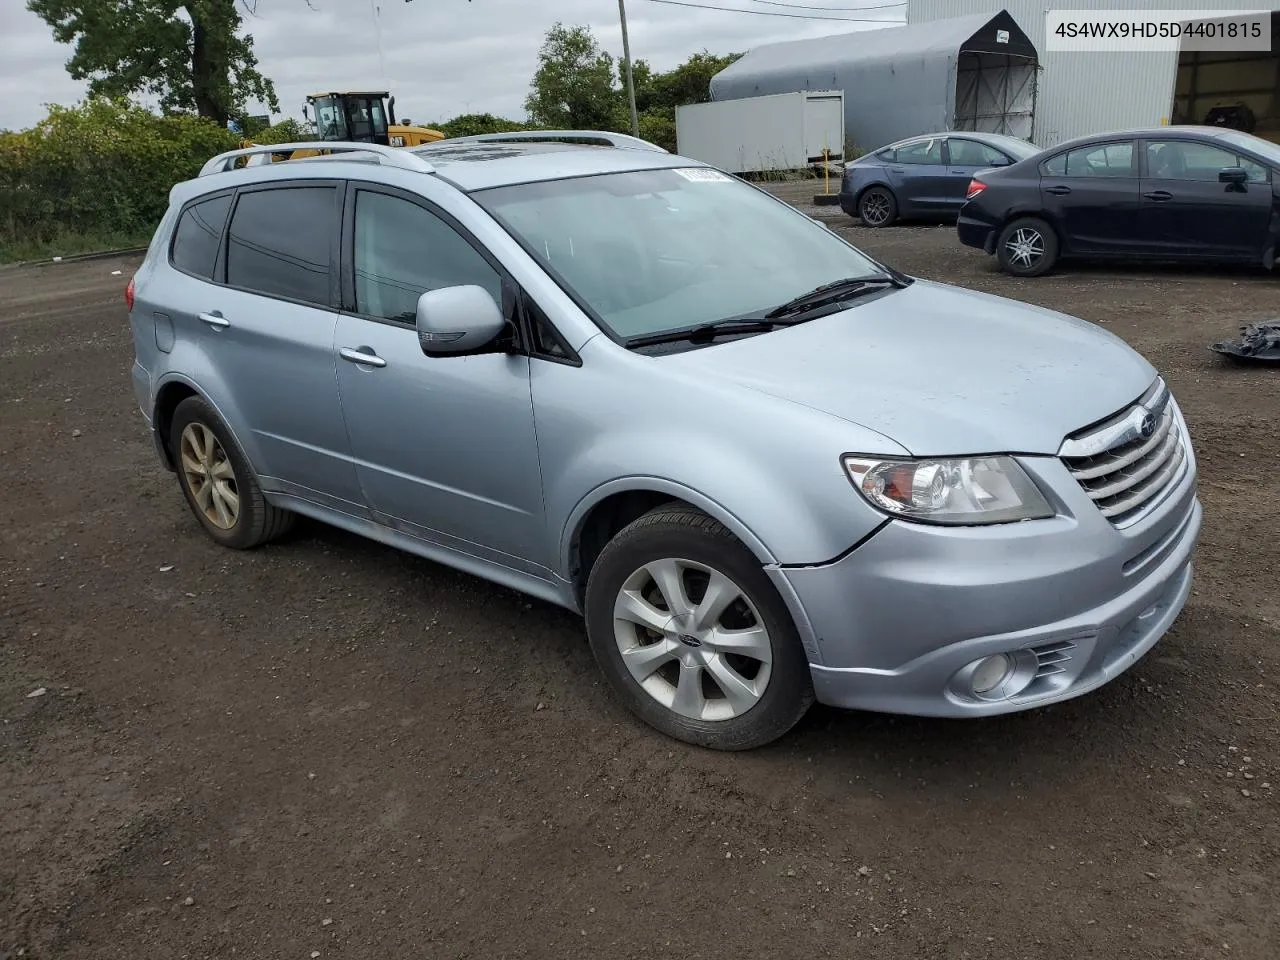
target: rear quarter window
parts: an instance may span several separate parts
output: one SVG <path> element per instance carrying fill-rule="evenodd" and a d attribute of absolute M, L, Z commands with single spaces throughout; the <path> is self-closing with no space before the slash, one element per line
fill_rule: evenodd
<path fill-rule="evenodd" d="M 219 245 L 230 207 L 232 195 L 226 194 L 192 204 L 181 215 L 174 233 L 170 255 L 172 265 L 182 271 L 205 280 L 212 280 Z"/>

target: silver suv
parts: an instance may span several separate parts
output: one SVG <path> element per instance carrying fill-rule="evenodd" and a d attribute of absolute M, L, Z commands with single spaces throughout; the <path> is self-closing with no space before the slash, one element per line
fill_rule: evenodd
<path fill-rule="evenodd" d="M 674 738 L 723 750 L 756 747 L 788 732 L 814 700 L 840 707 L 949 717 L 987 716 L 1061 701 L 1099 687 L 1133 664 L 1166 632 L 1186 601 L 1201 517 L 1193 452 L 1179 408 L 1153 367 L 1116 337 L 1081 319 L 897 273 L 790 206 L 732 176 L 628 137 L 566 131 L 451 140 L 413 149 L 330 143 L 323 158 L 257 163 L 288 145 L 222 154 L 171 193 L 171 205 L 127 294 L 136 354 L 132 382 L 159 451 L 207 535 L 225 547 L 250 548 L 280 535 L 303 514 L 581 612 L 597 662 L 621 700 L 644 721 Z"/>

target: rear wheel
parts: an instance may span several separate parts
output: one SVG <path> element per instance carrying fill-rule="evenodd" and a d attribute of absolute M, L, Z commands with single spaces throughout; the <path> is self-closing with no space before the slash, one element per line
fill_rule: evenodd
<path fill-rule="evenodd" d="M 711 517 L 685 505 L 668 505 L 654 509 L 625 528 L 603 549 L 588 579 L 585 609 L 588 636 L 597 662 L 616 693 L 634 714 L 664 734 L 689 743 L 720 750 L 743 750 L 762 746 L 782 736 L 798 722 L 814 700 L 807 659 L 786 606 L 756 559 L 732 534 Z"/>
<path fill-rule="evenodd" d="M 1050 225 L 1039 218 L 1025 217 L 1013 221 L 1006 225 L 998 238 L 996 252 L 1000 269 L 1012 275 L 1022 277 L 1034 277 L 1042 275 L 1052 268 L 1058 258 L 1059 248 L 1056 233 Z"/>
<path fill-rule="evenodd" d="M 896 199 L 892 192 L 882 187 L 872 187 L 865 191 L 860 198 L 858 207 L 859 217 L 868 227 L 879 228 L 892 224 L 897 219 L 897 206 Z"/>
<path fill-rule="evenodd" d="M 210 405 L 200 397 L 192 396 L 182 401 L 174 412 L 170 430 L 170 444 L 181 487 L 192 512 L 210 537 L 221 545 L 235 549 L 252 548 L 281 536 L 292 526 L 296 518 L 293 513 L 273 506 L 266 501 L 246 458 L 227 428 Z"/>

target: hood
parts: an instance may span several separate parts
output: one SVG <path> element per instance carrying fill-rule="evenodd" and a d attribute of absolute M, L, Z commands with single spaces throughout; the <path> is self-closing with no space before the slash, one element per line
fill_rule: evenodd
<path fill-rule="evenodd" d="M 972 455 L 1003 452 L 1055 455 L 1064 437 L 1123 408 L 1142 394 L 1157 374 L 1150 364 L 1118 337 L 1086 321 L 1012 300 L 918 279 L 908 287 L 861 301 L 838 313 L 789 328 L 668 356 L 662 360 L 700 378 L 715 377 L 836 416 L 880 433 L 919 456 Z"/>

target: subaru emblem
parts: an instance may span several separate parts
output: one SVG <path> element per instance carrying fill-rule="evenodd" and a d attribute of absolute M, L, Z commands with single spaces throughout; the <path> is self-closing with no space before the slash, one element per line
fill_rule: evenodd
<path fill-rule="evenodd" d="M 1140 433 L 1143 438 L 1149 438 L 1155 432 L 1156 424 L 1156 419 L 1153 414 L 1147 412 L 1142 421 L 1140 427 Z"/>

